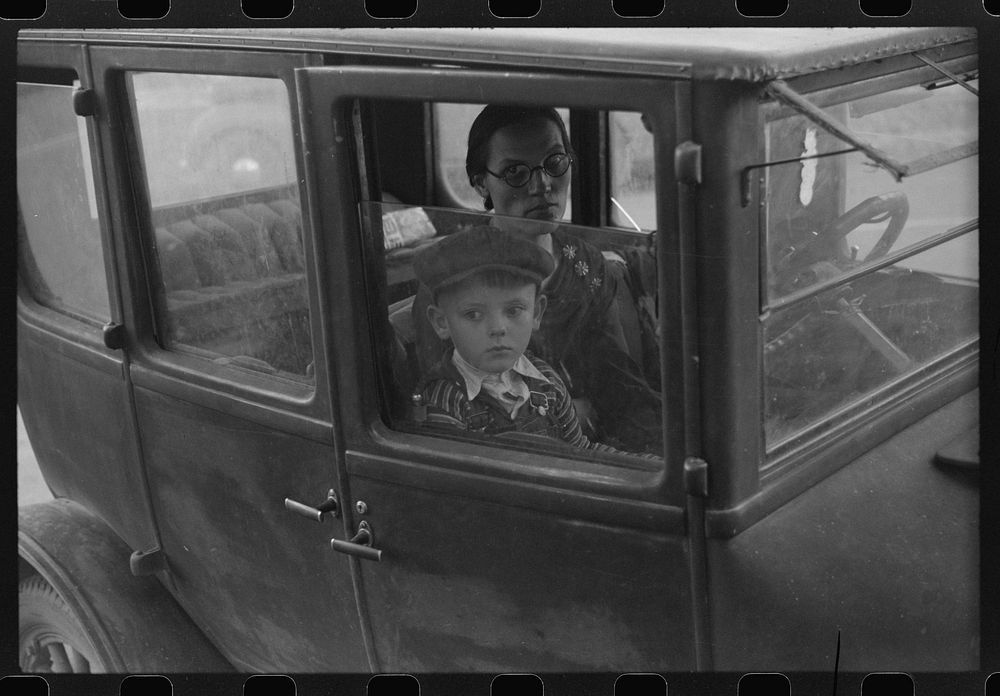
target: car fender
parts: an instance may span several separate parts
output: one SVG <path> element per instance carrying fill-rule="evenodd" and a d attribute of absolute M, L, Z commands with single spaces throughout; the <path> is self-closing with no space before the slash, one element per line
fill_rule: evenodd
<path fill-rule="evenodd" d="M 103 520 L 76 502 L 63 498 L 19 508 L 18 544 L 20 578 L 36 571 L 61 595 L 74 617 L 86 631 L 104 663 L 114 672 L 228 672 L 234 670 L 155 576 L 132 576 L 129 563 L 131 550 Z"/>

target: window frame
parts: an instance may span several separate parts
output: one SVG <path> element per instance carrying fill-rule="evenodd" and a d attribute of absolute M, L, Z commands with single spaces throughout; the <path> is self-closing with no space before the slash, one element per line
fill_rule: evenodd
<path fill-rule="evenodd" d="M 332 153 L 308 169 L 318 180 L 338 182 L 335 188 L 327 187 L 318 219 L 323 228 L 337 231 L 334 241 L 340 255 L 325 258 L 326 277 L 333 280 L 326 303 L 349 301 L 362 311 L 338 317 L 330 311 L 322 316 L 331 323 L 328 333 L 344 337 L 334 353 L 341 359 L 336 367 L 341 401 L 344 405 L 342 424 L 347 449 L 366 458 L 397 461 L 402 468 L 417 464 L 462 476 L 471 470 L 510 483 L 542 478 L 550 485 L 569 490 L 601 491 L 618 496 L 664 501 L 679 507 L 684 505 L 683 460 L 693 441 L 686 438 L 687 419 L 697 416 L 682 405 L 686 397 L 681 345 L 673 344 L 661 357 L 666 382 L 667 446 L 664 469 L 654 473 L 598 464 L 604 476 L 571 476 L 585 460 L 447 440 L 390 430 L 382 421 L 381 373 L 391 374 L 386 346 L 389 335 L 384 288 L 374 279 L 386 277 L 380 256 L 381 242 L 360 227 L 357 192 L 370 190 L 370 183 L 360 173 L 366 165 L 358 159 L 358 135 L 336 142 L 331 131 L 342 132 L 351 123 L 353 103 L 388 99 L 430 102 L 481 103 L 484 89 L 493 102 L 552 104 L 596 111 L 612 108 L 650 113 L 657 139 L 656 157 L 658 218 L 675 221 L 679 213 L 673 158 L 679 130 L 688 124 L 674 112 L 686 108 L 690 85 L 687 80 L 631 78 L 642 89 L 622 90 L 621 78 L 555 74 L 436 70 L 432 68 L 371 69 L 362 67 L 306 69 L 299 72 L 301 86 L 314 102 L 306 135 L 308 153 Z M 667 272 L 668 283 L 660 282 L 661 306 L 671 306 L 665 320 L 682 315 L 680 293 L 669 287 L 682 274 Z M 658 245 L 660 267 L 678 265 L 684 255 L 669 251 L 683 236 L 675 233 Z M 358 255 L 365 260 L 361 268 L 351 268 L 344 260 Z"/>
<path fill-rule="evenodd" d="M 111 189 L 121 257 L 129 260 L 128 284 L 123 290 L 126 308 L 125 321 L 134 329 L 133 378 L 137 386 L 146 386 L 173 396 L 190 399 L 198 392 L 217 406 L 258 422 L 296 430 L 315 437 L 324 437 L 320 422 L 329 420 L 327 391 L 321 387 L 326 377 L 323 367 L 324 344 L 318 330 L 312 234 L 305 189 L 302 184 L 304 163 L 298 145 L 300 132 L 294 70 L 300 66 L 317 64 L 320 58 L 312 55 L 229 49 L 184 48 L 176 50 L 147 46 L 98 46 L 90 47 L 93 70 L 106 107 L 104 125 L 109 131 L 106 154 L 116 185 Z M 193 73 L 275 78 L 283 82 L 288 95 L 300 200 L 302 204 L 302 239 L 315 380 L 309 383 L 227 364 L 219 364 L 205 358 L 160 347 L 153 290 L 158 275 L 150 204 L 127 80 L 129 72 Z M 313 416 L 305 420 L 294 414 Z"/>

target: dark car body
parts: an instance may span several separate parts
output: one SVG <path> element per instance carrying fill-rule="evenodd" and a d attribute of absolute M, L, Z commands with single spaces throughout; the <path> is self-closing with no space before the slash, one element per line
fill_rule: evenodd
<path fill-rule="evenodd" d="M 936 180 L 908 196 L 863 187 L 846 157 L 866 157 L 897 183 L 976 162 L 976 144 L 958 140 L 913 154 L 896 140 L 836 136 L 836 125 L 968 89 L 978 70 L 974 30 L 926 28 L 851 30 L 24 30 L 18 41 L 19 109 L 50 92 L 85 144 L 80 174 L 59 164 L 59 128 L 19 121 L 21 257 L 18 298 L 18 400 L 39 464 L 56 500 L 21 510 L 21 579 L 39 576 L 59 594 L 86 635 L 89 667 L 132 672 L 236 669 L 257 672 L 827 670 L 843 636 L 842 670 L 971 670 L 978 667 L 978 485 L 972 458 L 959 451 L 978 428 L 978 277 L 949 259 L 913 265 L 906 260 L 975 235 L 976 176 L 950 177 L 956 219 L 922 217 L 917 198 L 947 194 Z M 637 249 L 654 258 L 659 351 L 638 328 L 643 316 L 626 297 L 621 311 L 637 321 L 630 342 L 644 345 L 663 398 L 663 447 L 656 461 L 586 456 L 510 438 L 487 442 L 426 432 L 408 422 L 394 388 L 401 331 L 392 309 L 414 292 L 407 241 L 392 251 L 377 222 L 396 210 L 388 201 L 425 208 L 437 229 L 447 214 L 480 215 L 460 202 L 442 173 L 436 105 L 485 101 L 563 106 L 576 150 L 571 227 L 615 258 Z M 77 268 L 46 246 L 46 230 L 74 205 L 92 232 L 89 264 Z M 618 165 L 648 184 L 649 224 L 631 225 L 615 215 Z M 619 112 L 645 115 L 653 145 L 615 150 L 609 125 Z M 887 244 L 867 257 L 850 248 L 854 227 L 871 220 Z M 970 133 L 976 109 L 956 96 Z M 73 280 L 86 272 L 100 276 L 82 293 Z M 213 149 L 233 123 L 239 141 Z M 249 80 L 235 95 L 215 80 Z M 861 197 L 859 222 L 840 218 Z M 172 627 L 153 637 L 145 622 Z"/>

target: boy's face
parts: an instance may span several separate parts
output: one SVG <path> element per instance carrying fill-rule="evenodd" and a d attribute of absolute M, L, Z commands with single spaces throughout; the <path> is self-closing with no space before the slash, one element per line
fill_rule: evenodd
<path fill-rule="evenodd" d="M 533 331 L 538 329 L 546 301 L 544 296 L 536 297 L 535 285 L 529 283 L 508 288 L 501 288 L 477 281 L 454 291 L 447 291 L 441 294 L 437 305 L 430 305 L 427 310 L 428 317 L 438 336 L 443 339 L 450 338 L 459 354 L 471 365 L 486 372 L 497 373 L 510 369 L 526 349 Z"/>

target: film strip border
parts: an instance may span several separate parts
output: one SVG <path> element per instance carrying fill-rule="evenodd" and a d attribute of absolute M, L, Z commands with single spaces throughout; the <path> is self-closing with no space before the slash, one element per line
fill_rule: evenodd
<path fill-rule="evenodd" d="M 171 676 L 151 675 L 74 677 L 13 675 L 0 678 L 2 694 L 150 694 L 267 694 L 271 695 L 346 694 L 377 696 L 384 694 L 564 694 L 775 694 L 980 694 L 1000 696 L 1000 673 L 933 675 L 896 673 L 836 674 L 757 673 L 718 675 L 666 675 L 643 673 L 616 675 L 535 675 L 525 674 L 415 675 L 197 675 Z M 219 3 L 199 20 L 211 24 L 214 12 L 233 21 L 305 17 L 310 21 L 334 4 L 351 8 L 344 24 L 375 19 L 405 19 L 433 21 L 441 4 L 424 0 L 357 0 L 348 3 L 317 0 L 231 0 Z M 40 0 L 19 0 L 0 9 L 0 18 L 12 20 L 41 18 L 55 6 L 58 24 L 100 24 L 91 11 L 99 4 L 109 13 L 113 7 L 125 19 L 188 18 L 178 13 L 181 3 L 164 0 L 112 0 L 79 3 L 86 11 L 69 9 L 69 3 Z M 814 9 L 819 3 L 804 3 L 800 0 L 728 0 L 707 11 L 709 23 L 769 17 L 815 23 L 822 15 Z M 844 25 L 868 17 L 904 21 L 951 9 L 939 0 L 854 0 L 840 3 L 830 22 Z M 481 5 L 475 12 L 481 24 L 500 19 L 558 19 L 544 15 L 549 4 L 565 8 L 567 3 L 555 0 L 479 0 L 466 6 Z M 606 0 L 602 15 L 588 9 L 584 21 L 597 22 L 601 19 L 666 20 L 673 0 Z M 981 4 L 983 20 L 1000 17 L 1000 0 L 973 0 L 970 4 Z M 239 2 L 243 16 L 233 20 L 231 12 L 223 13 L 218 7 Z M 692 22 L 705 22 L 704 8 Z M 158 16 L 156 6 L 166 7 Z M 966 23 L 964 16 L 955 23 Z"/>
<path fill-rule="evenodd" d="M 216 8 L 237 4 L 247 20 L 297 20 L 329 15 L 348 22 L 362 20 L 412 20 L 437 19 L 447 15 L 457 20 L 470 11 L 477 24 L 491 20 L 557 20 L 562 17 L 570 18 L 566 0 L 482 0 L 465 3 L 411 0 L 344 0 L 324 3 L 320 0 L 231 0 L 227 3 L 215 3 Z M 589 20 L 612 19 L 637 20 L 681 19 L 691 16 L 693 9 L 701 20 L 707 15 L 725 18 L 728 12 L 733 20 L 801 19 L 803 10 L 812 13 L 819 4 L 793 0 L 733 0 L 726 2 L 694 4 L 672 0 L 607 0 L 584 4 L 588 7 L 572 8 L 575 18 L 579 9 Z M 928 9 L 952 9 L 949 4 L 931 0 L 856 0 L 835 8 L 835 23 L 843 23 L 853 4 L 858 19 L 915 19 Z M 93 0 L 79 3 L 83 7 L 98 4 L 115 7 L 124 20 L 169 20 L 185 10 L 182 3 L 169 0 Z M 37 20 L 50 18 L 48 10 L 61 5 L 48 0 L 19 0 L 0 9 L 0 18 L 11 20 Z M 980 0 L 985 15 L 1000 16 L 1000 0 Z M 60 19 L 75 17 L 76 11 L 60 12 Z M 831 3 L 820 3 L 826 11 Z M 232 13 L 227 11 L 227 18 L 233 22 Z"/>
<path fill-rule="evenodd" d="M 5 694 L 17 696 L 44 696 L 64 694 L 139 696 L 316 696 L 431 696 L 435 694 L 460 694 L 466 696 L 673 696 L 688 694 L 752 696 L 818 696 L 822 695 L 899 696 L 982 693 L 986 696 L 1000 696 L 1000 672 L 989 675 L 913 675 L 901 672 L 880 672 L 865 674 L 786 674 L 761 672 L 757 673 L 718 675 L 663 675 L 656 673 L 629 673 L 617 675 L 543 675 L 529 674 L 411 675 L 407 674 L 290 676 L 277 674 L 203 677 L 199 678 L 150 675 L 76 677 L 71 683 L 57 677 L 44 678 L 36 675 L 10 676 L 0 679 L 0 687 Z"/>

